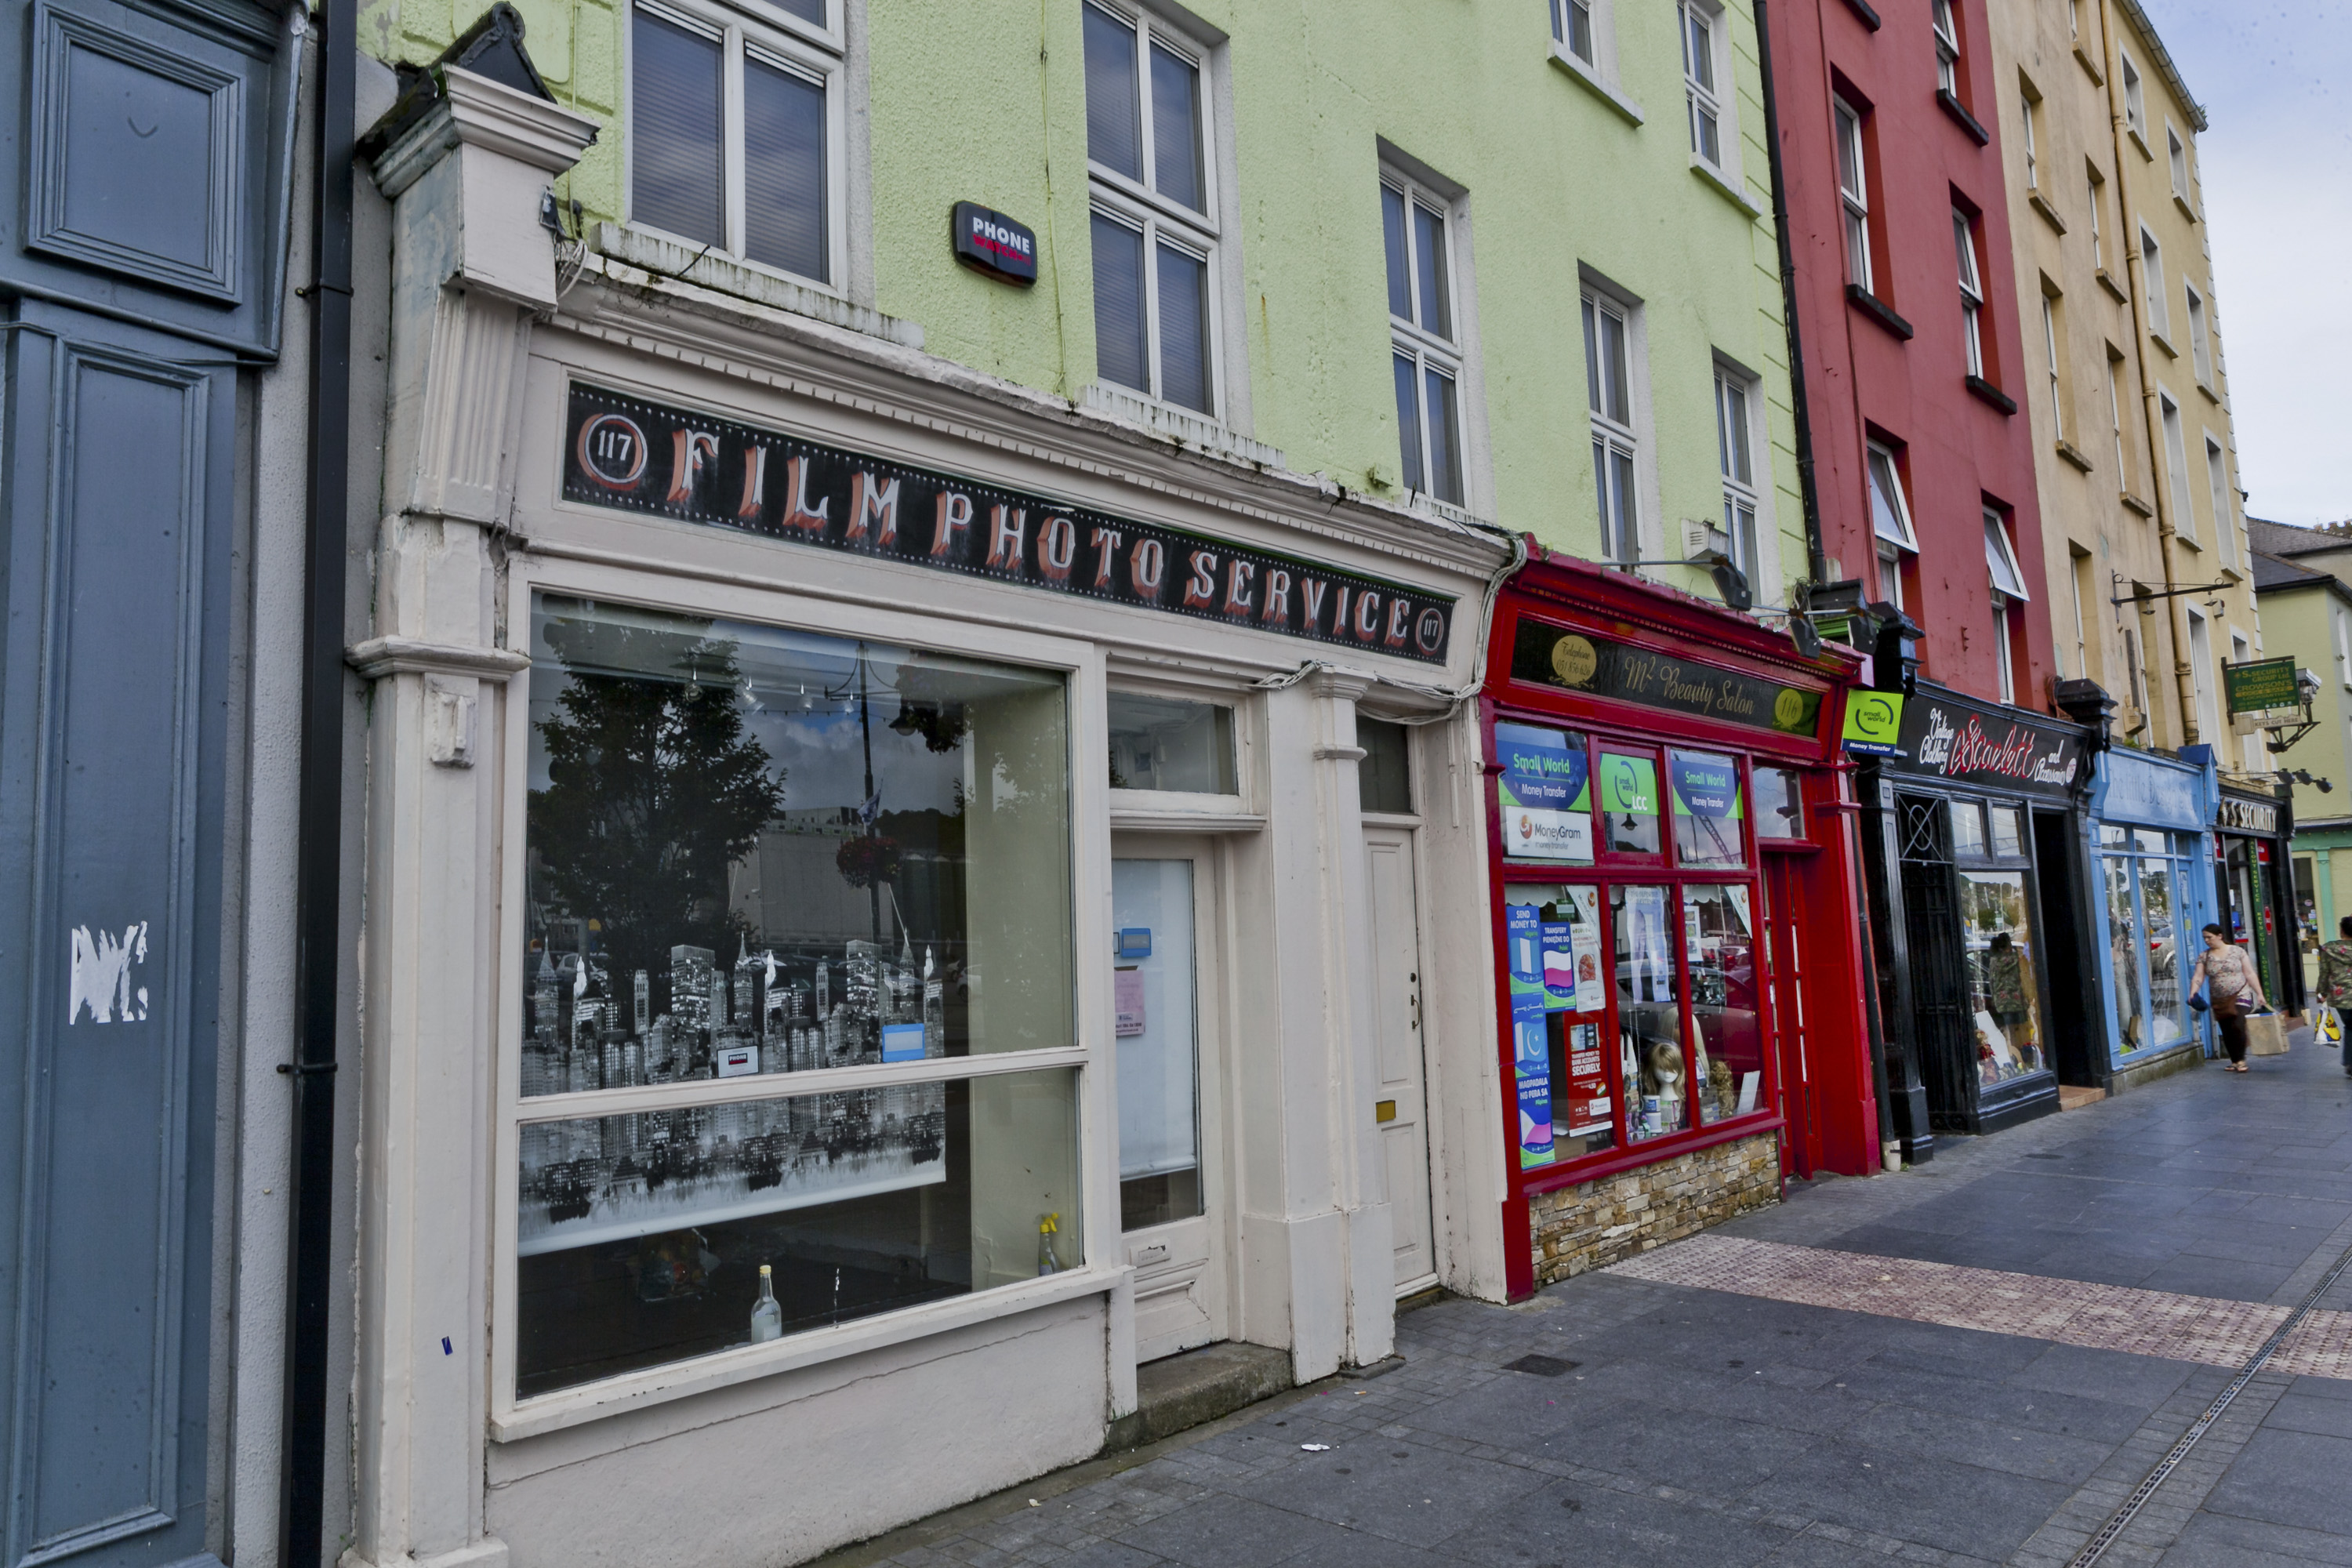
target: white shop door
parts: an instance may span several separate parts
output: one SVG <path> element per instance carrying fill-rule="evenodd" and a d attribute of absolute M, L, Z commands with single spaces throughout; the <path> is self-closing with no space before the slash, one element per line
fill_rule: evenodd
<path fill-rule="evenodd" d="M 1121 838 L 1113 861 L 1114 989 L 1117 1027 L 1121 1215 L 1125 1257 L 1135 1268 L 1135 1327 L 1139 1363 L 1229 1338 L 1225 1207 L 1231 1190 L 1214 1153 L 1223 1144 L 1215 1029 L 1214 851 L 1192 840 Z"/>
<path fill-rule="evenodd" d="M 1375 1110 L 1392 1218 L 1396 1285 L 1401 1294 L 1433 1283 L 1435 1274 L 1427 1130 L 1420 952 L 1412 833 L 1408 829 L 1368 827 L 1365 831 L 1371 926 L 1372 997 L 1378 1083 Z"/>

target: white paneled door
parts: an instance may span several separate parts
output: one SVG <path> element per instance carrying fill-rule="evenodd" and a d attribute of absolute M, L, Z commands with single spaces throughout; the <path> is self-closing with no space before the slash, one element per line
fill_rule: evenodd
<path fill-rule="evenodd" d="M 1367 826 L 1365 836 L 1370 910 L 1373 1018 L 1378 1080 L 1374 1110 L 1392 1216 L 1396 1284 L 1401 1293 L 1433 1283 L 1435 1272 L 1430 1177 L 1423 1038 L 1424 1032 L 1413 836 L 1410 829 Z"/>

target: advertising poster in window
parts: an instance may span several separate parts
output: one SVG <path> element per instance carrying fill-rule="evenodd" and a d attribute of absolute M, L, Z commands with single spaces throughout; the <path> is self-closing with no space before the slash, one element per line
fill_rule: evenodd
<path fill-rule="evenodd" d="M 1657 813 L 1656 769 L 1649 759 L 1612 753 L 1606 757 L 1602 772 L 1602 811 L 1609 816 L 1654 816 Z"/>
<path fill-rule="evenodd" d="M 1576 1010 L 1574 949 L 1571 923 L 1564 921 L 1543 921 L 1540 925 L 1542 946 L 1542 964 L 1547 1012 L 1564 1012 Z"/>
<path fill-rule="evenodd" d="M 1496 784 L 1505 854 L 1510 858 L 1591 864 L 1594 858 L 1588 758 L 1582 735 L 1518 724 L 1498 723 L 1495 730 L 1496 761 L 1503 772 Z"/>
<path fill-rule="evenodd" d="M 1601 891 L 1597 886 L 1587 885 L 1567 888 L 1570 913 L 1570 932 L 1575 976 L 1574 1011 L 1590 1014 L 1602 1010 L 1606 1003 L 1607 976 L 1603 967 L 1600 921 Z"/>
<path fill-rule="evenodd" d="M 1506 905 L 1506 928 L 1518 1121 L 1520 1163 L 1523 1169 L 1547 1164 L 1554 1159 L 1546 997 L 1541 956 L 1542 923 L 1538 906 Z"/>
<path fill-rule="evenodd" d="M 1573 1136 L 1611 1130 L 1612 1101 L 1601 1050 L 1600 1026 L 1597 1023 L 1570 1024 L 1565 1031 L 1567 1078 L 1559 1113 L 1567 1133 Z"/>
<path fill-rule="evenodd" d="M 1737 865 L 1743 859 L 1744 804 L 1737 761 L 1730 756 L 1671 750 L 1666 759 L 1678 859 L 1688 865 Z"/>

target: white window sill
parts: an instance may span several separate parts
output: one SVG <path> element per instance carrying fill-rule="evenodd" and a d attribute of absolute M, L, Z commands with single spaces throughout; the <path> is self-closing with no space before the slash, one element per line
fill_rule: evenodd
<path fill-rule="evenodd" d="M 922 348 L 924 332 L 919 323 L 885 315 L 824 289 L 735 258 L 720 255 L 632 226 L 602 221 L 592 230 L 591 249 L 608 262 L 635 268 L 651 277 L 741 299 L 916 350 Z"/>
<path fill-rule="evenodd" d="M 2223 400 L 2209 381 L 2200 380 L 2197 384 L 2199 392 L 2208 400 L 2218 406 L 2222 405 Z"/>
<path fill-rule="evenodd" d="M 1247 437 L 1198 412 L 1158 400 L 1120 386 L 1094 381 L 1084 388 L 1079 404 L 1089 411 L 1203 450 L 1277 469 L 1287 468 L 1284 455 L 1277 449 Z"/>
<path fill-rule="evenodd" d="M 678 1364 L 604 1381 L 533 1400 L 491 1415 L 490 1435 L 497 1441 L 513 1441 L 841 1358 L 881 1349 L 1075 1299 L 1109 1292 L 1132 1271 L 1124 1264 L 1083 1268 L 754 1345 L 746 1345 Z"/>
<path fill-rule="evenodd" d="M 1552 63 L 1562 69 L 1631 124 L 1638 127 L 1644 122 L 1644 114 L 1639 105 L 1604 82 L 1592 67 L 1566 49 L 1562 44 L 1556 40 L 1551 44 L 1550 56 Z"/>
<path fill-rule="evenodd" d="M 2200 222 L 2200 216 L 2185 196 L 2177 192 L 2172 196 L 2173 204 L 2184 217 L 2192 224 Z"/>
<path fill-rule="evenodd" d="M 1134 800 L 1121 798 L 1127 792 L 1114 792 L 1109 814 L 1110 826 L 1114 832 L 1148 832 L 1210 834 L 1254 833 L 1265 830 L 1269 821 L 1267 816 L 1205 805 L 1200 807 L 1161 805 L 1148 792 L 1136 792 Z M 1204 802 L 1217 802 L 1220 797 L 1202 797 Z"/>
<path fill-rule="evenodd" d="M 2177 360 L 2179 356 L 2179 351 L 2172 345 L 2165 330 L 2152 325 L 2149 331 L 2150 340 L 2170 358 Z"/>
<path fill-rule="evenodd" d="M 1765 210 L 1746 189 L 1743 184 L 1736 184 L 1721 171 L 1695 153 L 1689 158 L 1692 172 L 1748 216 L 1751 220 L 1759 219 L 1765 215 Z"/>
<path fill-rule="evenodd" d="M 2145 160 L 2151 163 L 2155 162 L 2155 156 L 2140 130 L 2135 126 L 2127 126 L 2127 135 Z"/>

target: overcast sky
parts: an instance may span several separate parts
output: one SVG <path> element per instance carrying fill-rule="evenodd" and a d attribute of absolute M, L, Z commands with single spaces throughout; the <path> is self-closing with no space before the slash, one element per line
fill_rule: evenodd
<path fill-rule="evenodd" d="M 2211 234 L 2217 321 L 2223 342 L 2242 485 L 2250 515 L 2302 524 L 2352 519 L 2352 0 L 2142 0 L 2192 95 L 2205 107 L 2210 126 L 2199 139 L 2202 191 Z"/>

